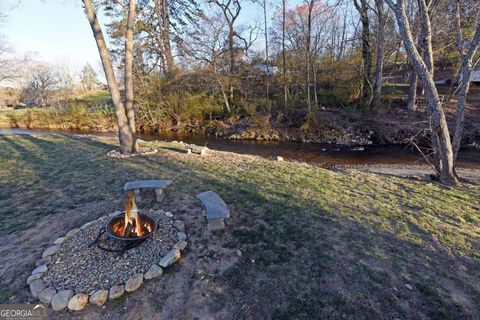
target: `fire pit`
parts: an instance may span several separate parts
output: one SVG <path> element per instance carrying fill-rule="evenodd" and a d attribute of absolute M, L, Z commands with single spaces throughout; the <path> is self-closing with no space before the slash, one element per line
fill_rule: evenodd
<path fill-rule="evenodd" d="M 125 205 L 125 213 L 112 217 L 103 228 L 101 228 L 97 237 L 89 246 L 95 245 L 105 251 L 118 252 L 122 255 L 125 251 L 140 245 L 145 240 L 150 237 L 157 228 L 157 222 L 152 218 L 146 214 L 139 213 L 135 200 L 135 195 L 133 191 L 127 192 L 127 197 Z M 112 239 L 124 242 L 124 246 L 118 249 L 110 248 L 101 245 L 99 241 L 104 233 Z"/>
<path fill-rule="evenodd" d="M 108 300 L 116 299 L 125 292 L 132 292 L 140 288 L 144 280 L 149 280 L 162 276 L 163 270 L 180 259 L 181 253 L 187 246 L 184 221 L 176 220 L 172 213 L 157 209 L 150 209 L 140 213 L 135 202 L 135 194 L 131 191 L 127 196 L 125 212 L 118 211 L 85 224 L 79 228 L 72 229 L 64 236 L 59 238 L 44 251 L 35 269 L 27 280 L 31 293 L 43 303 L 51 304 L 53 310 L 81 310 L 89 303 L 101 306 Z"/>

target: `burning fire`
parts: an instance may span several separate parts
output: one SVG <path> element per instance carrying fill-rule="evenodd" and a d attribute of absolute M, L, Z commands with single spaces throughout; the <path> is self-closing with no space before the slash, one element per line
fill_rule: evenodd
<path fill-rule="evenodd" d="M 152 228 L 150 224 L 143 222 L 138 214 L 138 209 L 135 200 L 135 195 L 132 191 L 127 192 L 127 196 L 125 204 L 125 212 L 124 221 L 121 220 L 115 223 L 112 228 L 113 233 L 123 237 L 141 237 L 148 233 L 152 232 Z"/>

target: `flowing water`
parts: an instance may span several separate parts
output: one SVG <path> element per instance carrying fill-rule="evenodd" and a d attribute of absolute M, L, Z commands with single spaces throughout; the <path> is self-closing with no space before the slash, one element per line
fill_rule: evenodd
<path fill-rule="evenodd" d="M 385 164 L 408 165 L 425 163 L 421 154 L 412 147 L 403 145 L 363 146 L 344 146 L 332 144 L 303 143 L 299 142 L 273 141 L 234 140 L 210 136 L 198 135 L 152 134 L 153 135 L 140 134 L 138 138 L 148 141 L 156 140 L 167 141 L 181 141 L 209 147 L 210 149 L 256 155 L 269 158 L 275 156 L 281 156 L 286 160 L 293 160 L 317 164 L 324 166 L 335 165 L 366 165 Z M 460 152 L 457 162 L 457 166 L 467 168 L 480 168 L 480 150 L 466 149 Z M 63 131 L 32 130 L 16 129 L 0 129 L 0 134 L 55 134 L 59 133 L 92 134 L 100 136 L 117 136 L 113 133 L 106 133 Z"/>

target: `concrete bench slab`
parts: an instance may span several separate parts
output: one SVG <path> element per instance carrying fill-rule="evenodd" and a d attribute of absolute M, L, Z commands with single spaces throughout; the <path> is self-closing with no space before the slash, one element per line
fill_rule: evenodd
<path fill-rule="evenodd" d="M 203 157 L 204 156 L 208 153 L 207 152 L 208 148 L 204 146 L 199 146 L 191 144 L 187 144 L 187 154 L 191 154 L 193 153 L 198 154 Z"/>
<path fill-rule="evenodd" d="M 208 221 L 212 220 L 225 219 L 230 218 L 230 213 L 226 204 L 215 192 L 211 191 L 207 191 L 197 195 L 197 198 L 201 201 Z"/>
<path fill-rule="evenodd" d="M 133 190 L 135 193 L 137 200 L 141 201 L 140 193 L 140 189 L 154 189 L 156 193 L 158 203 L 162 201 L 164 197 L 164 189 L 173 182 L 170 180 L 137 180 L 135 181 L 130 181 L 124 184 L 124 191 L 128 191 Z"/>

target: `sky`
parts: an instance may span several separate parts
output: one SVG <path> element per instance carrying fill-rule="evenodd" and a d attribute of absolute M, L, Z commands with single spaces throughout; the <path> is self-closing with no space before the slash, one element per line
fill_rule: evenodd
<path fill-rule="evenodd" d="M 26 54 L 33 54 L 36 60 L 53 64 L 67 64 L 74 70 L 80 70 L 88 61 L 96 70 L 100 70 L 100 62 L 96 45 L 89 25 L 84 13 L 80 0 L 0 0 L 0 8 L 6 16 L 5 20 L 0 26 L 0 33 L 4 35 L 13 47 L 17 56 L 22 57 Z M 240 19 L 240 23 L 248 23 L 263 18 L 262 8 L 257 5 L 250 4 L 245 6 Z M 105 22 L 105 17 L 99 14 L 99 20 Z M 272 5 L 279 0 L 269 0 Z M 291 4 L 302 0 L 291 0 Z M 257 41 L 263 41 L 260 35 Z"/>
<path fill-rule="evenodd" d="M 0 32 L 5 36 L 12 46 L 17 56 L 22 56 L 27 53 L 36 55 L 36 60 L 43 61 L 54 64 L 69 64 L 75 69 L 81 68 L 85 63 L 90 62 L 95 68 L 99 63 L 98 53 L 92 33 L 81 6 L 81 2 L 77 0 L 2 0 L 2 9 L 7 17 L 0 28 Z"/>

